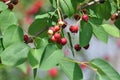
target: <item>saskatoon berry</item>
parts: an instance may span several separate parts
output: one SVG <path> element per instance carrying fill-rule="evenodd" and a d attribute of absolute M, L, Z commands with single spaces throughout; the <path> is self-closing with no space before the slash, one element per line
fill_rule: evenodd
<path fill-rule="evenodd" d="M 77 45 L 74 45 L 74 49 L 77 51 L 80 51 L 81 49 L 81 48 L 79 44 L 75 44 Z"/>
<path fill-rule="evenodd" d="M 60 29 L 60 27 L 58 26 L 54 26 L 55 32 L 59 31 Z"/>
<path fill-rule="evenodd" d="M 116 20 L 118 17 L 118 13 L 115 13 L 111 15 L 110 19 L 112 20 Z"/>
<path fill-rule="evenodd" d="M 82 11 L 85 15 L 87 13 L 87 9 L 83 9 Z"/>
<path fill-rule="evenodd" d="M 70 26 L 69 30 L 73 33 L 77 33 L 78 31 L 78 26 Z"/>
<path fill-rule="evenodd" d="M 60 40 L 61 35 L 59 33 L 55 33 L 54 36 L 54 38 L 58 40 L 59 38 Z"/>
<path fill-rule="evenodd" d="M 56 42 L 56 40 L 54 36 L 52 36 L 50 40 L 53 42 Z"/>
<path fill-rule="evenodd" d="M 85 14 L 82 16 L 82 20 L 85 20 L 83 21 L 88 22 L 89 17 L 87 16 L 89 15 Z"/>
<path fill-rule="evenodd" d="M 75 14 L 74 17 L 75 20 L 79 20 L 80 18 L 79 14 Z"/>
<path fill-rule="evenodd" d="M 48 72 L 51 77 L 54 78 L 58 75 L 58 70 L 55 68 L 53 68 L 48 71 Z"/>
<path fill-rule="evenodd" d="M 67 39 L 66 38 L 62 38 L 61 40 L 61 44 L 64 45 L 67 43 Z"/>
<path fill-rule="evenodd" d="M 11 1 L 14 5 L 18 4 L 19 0 L 11 0 Z"/>
<path fill-rule="evenodd" d="M 28 42 L 29 39 L 28 35 L 24 35 L 24 41 L 27 42 Z"/>
<path fill-rule="evenodd" d="M 89 44 L 85 46 L 84 49 L 88 49 L 90 45 Z"/>
<path fill-rule="evenodd" d="M 53 35 L 54 32 L 52 32 L 54 31 L 49 29 L 47 33 L 49 34 L 47 35 Z"/>
<path fill-rule="evenodd" d="M 12 10 L 14 7 L 12 3 L 9 3 L 7 4 L 9 9 Z"/>

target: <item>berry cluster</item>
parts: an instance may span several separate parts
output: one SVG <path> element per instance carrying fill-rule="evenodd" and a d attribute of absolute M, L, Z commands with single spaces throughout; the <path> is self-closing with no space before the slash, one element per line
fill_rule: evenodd
<path fill-rule="evenodd" d="M 19 1 L 20 0 L 2 0 L 4 3 L 8 5 L 8 9 L 12 10 L 14 7 L 14 5 L 17 5 Z"/>
<path fill-rule="evenodd" d="M 33 43 L 33 39 L 27 35 L 24 35 L 24 42 L 28 44 L 29 43 Z"/>
<path fill-rule="evenodd" d="M 76 51 L 80 51 L 81 50 L 81 46 L 78 44 L 76 44 L 75 43 L 74 48 Z M 89 48 L 89 44 L 84 47 L 83 48 L 87 50 Z"/>
<path fill-rule="evenodd" d="M 49 28 L 48 32 L 48 36 L 49 34 L 51 38 L 49 39 L 53 42 L 55 42 L 59 44 L 64 45 L 67 43 L 67 39 L 63 37 L 62 38 L 60 33 L 62 28 L 63 30 L 66 26 L 68 24 L 64 21 L 60 20 L 59 22 L 58 20 L 58 24 L 54 26 Z"/>

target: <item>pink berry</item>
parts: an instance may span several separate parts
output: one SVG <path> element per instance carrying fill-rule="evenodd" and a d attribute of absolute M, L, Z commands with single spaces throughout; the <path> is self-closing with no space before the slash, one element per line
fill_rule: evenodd
<path fill-rule="evenodd" d="M 55 68 L 53 68 L 48 71 L 48 72 L 51 77 L 54 78 L 58 75 L 58 70 Z"/>
<path fill-rule="evenodd" d="M 27 42 L 28 42 L 29 39 L 28 35 L 24 35 L 24 41 Z"/>
<path fill-rule="evenodd" d="M 58 40 L 59 38 L 60 40 L 61 35 L 59 33 L 55 33 L 54 36 L 54 38 Z"/>
<path fill-rule="evenodd" d="M 83 21 L 88 22 L 89 17 L 87 16 L 89 15 L 85 14 L 83 15 L 82 16 L 82 20 L 85 20 Z"/>
<path fill-rule="evenodd" d="M 67 39 L 66 38 L 62 38 L 61 40 L 61 44 L 64 45 L 67 43 Z"/>
<path fill-rule="evenodd" d="M 60 29 L 60 27 L 58 26 L 54 26 L 55 32 L 59 31 Z"/>
<path fill-rule="evenodd" d="M 79 28 L 78 26 L 70 26 L 69 30 L 73 33 L 77 33 Z"/>
<path fill-rule="evenodd" d="M 50 40 L 53 42 L 56 42 L 56 40 L 53 35 Z"/>

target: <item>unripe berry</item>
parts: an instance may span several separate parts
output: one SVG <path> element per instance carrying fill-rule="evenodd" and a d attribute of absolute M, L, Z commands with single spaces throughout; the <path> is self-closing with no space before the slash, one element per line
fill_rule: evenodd
<path fill-rule="evenodd" d="M 55 68 L 53 68 L 48 71 L 48 72 L 51 77 L 54 78 L 58 75 L 58 70 Z"/>
<path fill-rule="evenodd" d="M 84 49 L 88 49 L 90 45 L 89 44 L 85 46 Z"/>
<path fill-rule="evenodd" d="M 74 45 L 74 49 L 77 51 L 80 51 L 81 49 L 81 48 L 79 44 L 75 44 L 77 45 Z"/>
<path fill-rule="evenodd" d="M 59 31 L 60 29 L 60 27 L 58 26 L 54 26 L 55 32 Z"/>
<path fill-rule="evenodd" d="M 67 43 L 67 39 L 66 38 L 62 38 L 61 40 L 61 44 L 64 45 Z"/>
<path fill-rule="evenodd" d="M 54 31 L 49 29 L 47 33 L 49 34 L 47 35 L 53 35 L 54 32 L 52 32 Z"/>
<path fill-rule="evenodd" d="M 70 26 L 69 30 L 73 33 L 77 33 L 79 28 L 78 26 Z"/>
<path fill-rule="evenodd" d="M 74 17 L 75 20 L 79 20 L 80 19 L 80 15 L 79 14 L 75 14 Z"/>
<path fill-rule="evenodd" d="M 55 28 L 53 27 L 51 27 L 48 29 L 53 31 L 53 33 L 55 33 Z"/>
<path fill-rule="evenodd" d="M 59 33 L 55 33 L 54 36 L 54 37 L 56 40 L 60 39 L 61 35 Z"/>
<path fill-rule="evenodd" d="M 82 16 L 82 20 L 85 20 L 83 21 L 88 22 L 89 17 L 87 16 L 89 15 L 85 14 L 83 15 Z"/>
<path fill-rule="evenodd" d="M 64 21 L 60 20 L 59 19 L 58 24 L 60 27 L 64 25 Z"/>

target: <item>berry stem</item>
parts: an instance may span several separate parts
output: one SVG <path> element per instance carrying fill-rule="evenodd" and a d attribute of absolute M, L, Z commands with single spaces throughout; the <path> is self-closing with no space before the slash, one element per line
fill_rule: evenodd
<path fill-rule="evenodd" d="M 57 0 L 57 10 L 60 22 L 61 21 L 62 21 L 60 10 L 59 8 L 60 8 L 59 4 L 59 0 Z"/>

